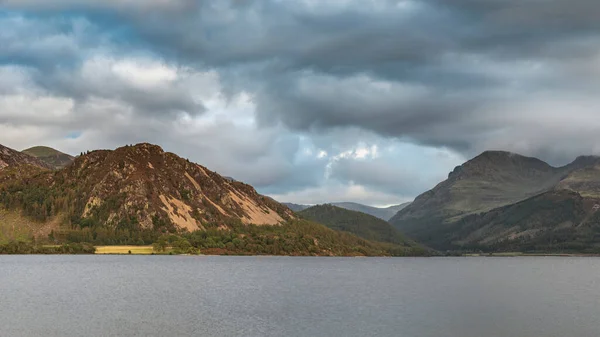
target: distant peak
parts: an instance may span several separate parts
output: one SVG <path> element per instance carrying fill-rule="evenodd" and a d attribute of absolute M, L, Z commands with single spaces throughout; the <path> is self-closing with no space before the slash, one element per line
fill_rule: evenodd
<path fill-rule="evenodd" d="M 548 165 L 548 164 L 538 158 L 526 156 L 516 153 L 507 151 L 495 150 L 483 151 L 480 155 L 467 162 L 487 161 L 492 160 L 515 160 L 530 161 L 534 162 L 541 163 Z"/>
<path fill-rule="evenodd" d="M 463 164 L 457 167 L 449 174 L 448 178 L 456 178 L 465 176 L 480 175 L 486 175 L 495 174 L 499 171 L 511 172 L 508 170 L 521 170 L 526 168 L 544 171 L 552 169 L 550 165 L 543 161 L 537 158 L 524 156 L 516 153 L 506 151 L 494 150 L 484 152 Z"/>

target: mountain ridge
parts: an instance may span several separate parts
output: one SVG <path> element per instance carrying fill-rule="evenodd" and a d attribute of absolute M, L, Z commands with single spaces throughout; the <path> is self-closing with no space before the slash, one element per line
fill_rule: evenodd
<path fill-rule="evenodd" d="M 572 192 L 590 197 L 600 196 L 600 170 L 600 157 L 590 156 L 581 156 L 565 166 L 555 167 L 535 158 L 502 151 L 487 151 L 457 167 L 448 175 L 448 179 L 440 183 L 430 190 L 418 196 L 412 204 L 397 213 L 390 221 L 396 228 L 413 238 L 439 249 L 452 247 L 452 243 L 459 245 L 474 242 L 461 236 L 475 237 L 468 233 L 468 227 L 474 231 L 490 233 L 502 224 L 485 223 L 485 220 L 473 220 L 479 216 L 488 219 L 484 216 L 493 212 L 511 212 L 521 208 L 509 208 L 527 200 L 528 205 L 545 204 L 539 200 L 552 200 L 553 193 Z M 532 219 L 527 225 L 534 223 L 535 209 L 529 213 Z M 522 235 L 518 228 L 511 228 L 513 235 Z M 510 236 L 505 237 L 497 236 L 498 240 L 509 240 Z M 525 223 L 518 223 L 521 229 L 527 227 Z M 478 243 L 491 243 L 482 238 Z M 566 194 L 568 199 L 575 195 Z M 541 195 L 543 199 L 534 199 Z"/>
<path fill-rule="evenodd" d="M 332 205 L 343 208 L 349 210 L 361 212 L 370 215 L 374 216 L 385 221 L 387 221 L 394 216 L 397 212 L 405 207 L 411 203 L 409 202 L 397 205 L 393 205 L 388 207 L 375 207 L 353 202 L 334 202 L 332 203 L 325 203 Z M 283 204 L 291 209 L 296 212 L 300 212 L 308 208 L 310 208 L 317 205 L 309 205 L 289 203 L 284 202 Z"/>

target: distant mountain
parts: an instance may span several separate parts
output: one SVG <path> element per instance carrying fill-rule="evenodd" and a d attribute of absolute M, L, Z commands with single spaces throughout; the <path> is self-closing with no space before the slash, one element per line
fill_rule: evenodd
<path fill-rule="evenodd" d="M 52 169 L 52 167 L 43 162 L 38 159 L 4 146 L 0 145 L 0 184 L 11 181 L 17 181 L 25 177 L 27 177 Z"/>
<path fill-rule="evenodd" d="M 411 203 L 405 203 L 384 208 L 374 207 L 356 203 L 348 202 L 338 202 L 331 205 L 333 205 L 350 210 L 356 211 L 368 214 L 374 216 L 383 220 L 387 221 L 393 217 L 396 213 L 404 208 Z"/>
<path fill-rule="evenodd" d="M 566 232 L 580 233 L 583 227 L 577 227 L 582 219 L 595 219 L 591 216 L 600 194 L 600 157 L 579 157 L 571 164 L 561 167 L 553 167 L 538 159 L 500 151 L 487 151 L 455 169 L 446 180 L 431 190 L 417 197 L 413 203 L 399 212 L 390 221 L 396 228 L 413 238 L 438 249 L 447 249 L 475 247 L 491 250 L 518 249 L 547 249 L 548 246 L 538 245 L 538 240 L 544 243 L 548 234 L 556 240 L 570 240 L 557 234 Z"/>
<path fill-rule="evenodd" d="M 61 152 L 52 148 L 43 146 L 37 146 L 22 151 L 22 152 L 31 156 L 39 159 L 49 165 L 55 169 L 62 168 L 70 164 L 74 161 L 75 157 Z"/>
<path fill-rule="evenodd" d="M 34 157 L 27 154 L 22 153 L 7 147 L 0 145 L 0 170 L 10 167 L 15 167 L 23 165 L 29 165 L 44 169 L 52 168 L 48 164 Z"/>
<path fill-rule="evenodd" d="M 329 204 L 343 208 L 349 210 L 356 211 L 371 215 L 383 220 L 387 221 L 395 215 L 399 211 L 409 205 L 411 203 L 405 203 L 384 208 L 373 207 L 357 203 L 349 202 L 338 202 Z M 305 205 L 289 203 L 282 203 L 295 212 L 299 212 L 313 206 L 309 205 Z"/>
<path fill-rule="evenodd" d="M 301 217 L 323 224 L 332 229 L 351 233 L 368 240 L 388 243 L 397 245 L 399 250 L 403 250 L 407 251 L 403 255 L 414 255 L 414 252 L 422 252 L 422 248 L 413 241 L 408 239 L 395 229 L 387 222 L 371 215 L 356 211 L 349 210 L 328 204 L 310 207 L 298 213 Z"/>
<path fill-rule="evenodd" d="M 290 209 L 295 212 L 299 212 L 308 208 L 313 207 L 310 205 L 306 205 L 290 203 L 283 202 L 285 203 L 281 203 L 286 206 Z"/>

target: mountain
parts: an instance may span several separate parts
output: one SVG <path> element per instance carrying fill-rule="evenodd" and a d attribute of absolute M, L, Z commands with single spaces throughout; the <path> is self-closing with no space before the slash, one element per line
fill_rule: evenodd
<path fill-rule="evenodd" d="M 371 215 L 360 212 L 349 210 L 329 204 L 310 207 L 298 213 L 301 217 L 323 224 L 332 229 L 351 233 L 368 240 L 388 243 L 397 245 L 398 249 L 407 251 L 404 255 L 411 255 L 412 250 L 421 252 L 423 249 L 413 242 L 405 237 L 387 222 Z"/>
<path fill-rule="evenodd" d="M 50 166 L 55 169 L 59 169 L 64 167 L 68 165 L 74 161 L 75 157 L 61 152 L 52 148 L 43 146 L 37 146 L 22 151 L 22 152 L 31 156 L 37 158 Z"/>
<path fill-rule="evenodd" d="M 434 245 L 452 248 L 459 247 L 464 250 L 480 250 L 494 252 L 510 252 L 519 251 L 524 252 L 559 253 L 600 253 L 600 213 L 596 212 L 600 209 L 600 200 L 585 198 L 576 192 L 565 190 L 552 190 L 517 203 L 495 209 L 484 213 L 468 216 L 448 226 L 446 235 L 438 235 L 438 241 Z"/>
<path fill-rule="evenodd" d="M 598 168 L 600 157 L 579 157 L 571 164 L 561 167 L 553 167 L 541 160 L 507 152 L 495 151 L 487 151 L 453 170 L 449 175 L 448 179 L 427 192 L 417 197 L 413 203 L 399 212 L 390 221 L 395 227 L 415 239 L 439 249 L 450 249 L 467 245 L 482 245 L 489 248 L 502 246 L 516 248 L 515 244 L 509 245 L 508 241 L 519 242 L 518 246 L 522 248 L 558 224 L 551 221 L 545 208 L 540 208 L 540 205 L 554 205 L 557 199 L 560 205 L 580 203 L 579 198 L 587 198 L 580 202 L 587 204 L 596 204 L 592 199 L 600 195 L 600 172 Z M 581 215 L 573 210 L 571 215 L 562 214 L 560 218 L 566 217 L 576 223 Z M 569 209 L 557 207 L 552 216 L 557 216 L 559 211 Z"/>
<path fill-rule="evenodd" d="M 0 182 L 0 243 L 34 237 L 36 242 L 46 242 L 54 244 L 73 243 L 89 243 L 103 245 L 126 244 L 149 244 L 161 242 L 167 245 L 182 247 L 180 252 L 190 252 L 191 247 L 208 253 L 223 254 L 331 255 L 399 255 L 396 247 L 366 240 L 349 233 L 338 232 L 317 223 L 298 218 L 291 210 L 268 197 L 258 194 L 252 186 L 225 178 L 207 168 L 165 151 L 155 145 L 143 143 L 133 146 L 126 146 L 113 150 L 95 150 L 79 156 L 67 167 L 57 170 L 41 169 L 31 174 Z M 32 163 L 39 160 L 20 153 Z"/>
<path fill-rule="evenodd" d="M 15 167 L 25 165 L 33 166 L 38 168 L 47 169 L 51 168 L 49 165 L 38 159 L 27 154 L 19 152 L 10 148 L 0 145 L 0 170 L 10 167 Z"/>
<path fill-rule="evenodd" d="M 405 203 L 384 208 L 379 208 L 351 202 L 338 202 L 329 204 L 349 210 L 356 211 L 371 215 L 383 220 L 387 221 L 395 215 L 399 211 L 409 205 L 411 203 Z M 282 203 L 294 211 L 299 212 L 313 206 L 309 205 L 305 205 L 289 203 Z"/>
<path fill-rule="evenodd" d="M 313 207 L 310 205 L 305 205 L 292 203 L 288 203 L 284 202 L 285 203 L 281 203 L 290 209 L 295 212 L 299 212 L 308 208 Z"/>
<path fill-rule="evenodd" d="M 117 226 L 131 226 L 135 223 L 143 228 L 152 228 L 158 222 L 165 221 L 179 229 L 195 230 L 202 229 L 205 223 L 214 223 L 238 220 L 246 224 L 251 223 L 259 225 L 276 225 L 292 218 L 293 213 L 270 198 L 259 195 L 251 186 L 237 182 L 231 182 L 202 166 L 190 162 L 171 153 L 165 152 L 159 147 L 151 144 L 139 144 L 135 146 L 124 146 L 113 151 L 103 150 L 93 151 L 79 157 L 69 166 L 56 172 L 49 172 L 28 183 L 27 189 L 38 189 L 55 198 L 66 198 L 72 208 L 71 225 L 80 225 L 84 222 L 101 223 Z"/>

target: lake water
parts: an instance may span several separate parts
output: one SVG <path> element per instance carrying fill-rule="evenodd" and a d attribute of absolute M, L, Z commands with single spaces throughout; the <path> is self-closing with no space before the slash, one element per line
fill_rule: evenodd
<path fill-rule="evenodd" d="M 327 258 L 142 256 L 0 256 L 0 336 L 338 336 L 467 337 L 529 337 L 600 336 L 600 258 L 521 257 L 517 258 Z"/>

